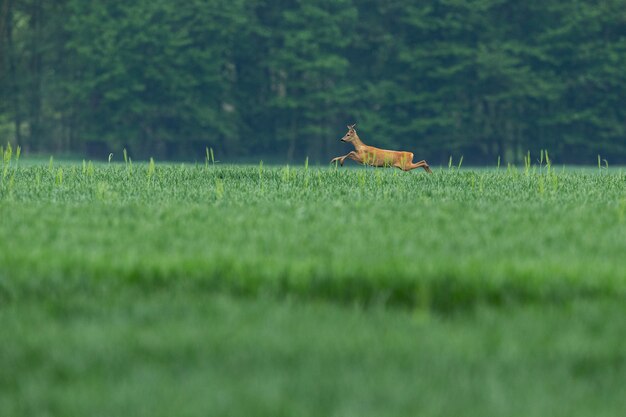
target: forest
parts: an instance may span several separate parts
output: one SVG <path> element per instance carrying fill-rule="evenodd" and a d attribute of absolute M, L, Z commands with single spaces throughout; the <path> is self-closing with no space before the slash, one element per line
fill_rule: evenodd
<path fill-rule="evenodd" d="M 338 142 L 349 124 L 355 123 L 365 143 L 387 148 L 405 148 L 436 163 L 446 163 L 451 154 L 473 164 L 495 164 L 497 159 L 519 165 L 529 150 L 534 155 L 545 148 L 556 163 L 595 164 L 599 155 L 611 163 L 626 163 L 626 0 L 418 0 L 137 0 L 132 2 L 120 0 L 0 0 L 0 143 L 20 144 L 25 153 L 79 155 L 102 159 L 125 148 L 135 158 L 201 160 L 208 146 L 223 160 L 269 159 L 296 163 L 307 157 L 325 163 L 345 147 Z"/>

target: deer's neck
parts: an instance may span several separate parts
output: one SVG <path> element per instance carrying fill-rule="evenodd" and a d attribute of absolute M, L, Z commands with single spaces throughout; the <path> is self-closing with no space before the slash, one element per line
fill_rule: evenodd
<path fill-rule="evenodd" d="M 351 142 L 355 149 L 356 150 L 358 151 L 366 146 L 360 139 L 357 134 L 356 136 L 355 134 L 355 139 Z"/>

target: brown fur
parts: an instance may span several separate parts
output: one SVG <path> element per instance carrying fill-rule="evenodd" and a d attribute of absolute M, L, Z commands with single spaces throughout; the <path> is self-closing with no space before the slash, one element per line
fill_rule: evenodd
<path fill-rule="evenodd" d="M 424 160 L 414 163 L 412 162 L 414 156 L 412 152 L 386 150 L 366 145 L 361 141 L 354 127 L 355 125 L 348 126 L 348 131 L 340 141 L 351 143 L 356 149 L 343 156 L 332 158 L 331 163 L 339 162 L 342 167 L 347 157 L 361 164 L 378 167 L 395 167 L 405 171 L 409 171 L 416 168 L 423 168 L 427 173 L 432 173 L 428 163 Z"/>

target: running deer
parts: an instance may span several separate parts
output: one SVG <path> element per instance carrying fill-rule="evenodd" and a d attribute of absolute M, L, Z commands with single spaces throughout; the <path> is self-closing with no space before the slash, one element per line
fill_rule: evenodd
<path fill-rule="evenodd" d="M 428 163 L 424 160 L 414 163 L 412 162 L 414 155 L 410 152 L 385 150 L 366 145 L 361 141 L 355 129 L 356 124 L 348 125 L 348 131 L 341 139 L 341 141 L 351 143 L 356 149 L 343 156 L 332 158 L 331 163 L 339 162 L 342 167 L 346 158 L 352 159 L 358 163 L 378 167 L 395 167 L 405 171 L 409 171 L 416 168 L 423 168 L 427 173 L 432 173 Z"/>

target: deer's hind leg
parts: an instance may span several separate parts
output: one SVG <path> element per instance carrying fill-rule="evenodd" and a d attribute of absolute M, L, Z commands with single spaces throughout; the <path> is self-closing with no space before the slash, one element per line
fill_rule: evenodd
<path fill-rule="evenodd" d="M 423 160 L 413 164 L 412 163 L 410 169 L 420 168 L 420 167 L 424 169 L 426 172 L 431 173 L 432 173 L 432 171 L 429 166 L 427 162 L 424 160 Z"/>
<path fill-rule="evenodd" d="M 393 166 L 402 170 L 406 172 L 411 170 L 415 168 L 412 162 L 413 158 L 413 154 L 411 153 L 402 153 L 402 154 L 396 161 Z"/>
<path fill-rule="evenodd" d="M 418 168 L 423 168 L 426 172 L 431 173 L 432 173 L 432 171 L 429 166 L 427 162 L 424 160 L 418 161 L 420 162 L 414 163 L 412 162 L 413 158 L 413 154 L 409 153 L 410 158 L 405 161 L 401 161 L 401 163 L 396 165 L 396 166 L 404 171 L 409 171 Z"/>

